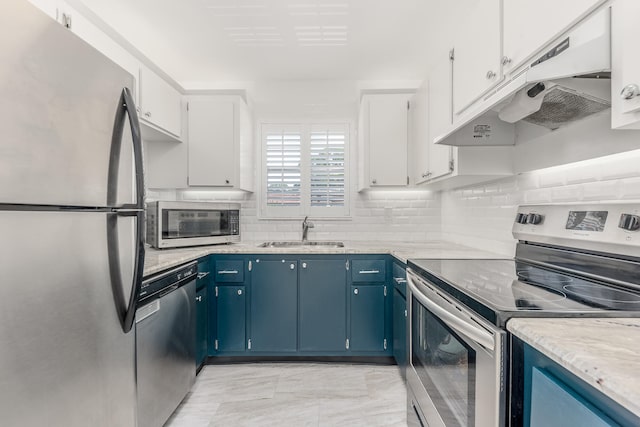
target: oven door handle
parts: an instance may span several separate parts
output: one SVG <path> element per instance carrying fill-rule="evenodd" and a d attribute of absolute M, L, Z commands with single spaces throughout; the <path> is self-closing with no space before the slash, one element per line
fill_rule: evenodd
<path fill-rule="evenodd" d="M 495 348 L 494 335 L 479 326 L 474 325 L 442 308 L 436 303 L 432 301 L 428 298 L 417 288 L 413 282 L 417 278 L 408 275 L 407 279 L 410 290 L 415 298 L 441 320 L 453 329 L 467 337 L 488 350 L 493 352 Z"/>

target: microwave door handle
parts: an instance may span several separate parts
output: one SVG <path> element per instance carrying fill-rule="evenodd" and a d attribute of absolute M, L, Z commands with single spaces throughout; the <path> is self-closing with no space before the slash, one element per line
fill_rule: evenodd
<path fill-rule="evenodd" d="M 417 288 L 413 282 L 414 278 L 408 275 L 407 280 L 408 285 L 413 296 L 422 304 L 445 323 L 453 329 L 461 333 L 486 349 L 493 352 L 495 348 L 494 338 L 493 335 L 485 330 L 473 325 L 442 308 L 428 298 Z"/>
<path fill-rule="evenodd" d="M 114 207 L 117 203 L 118 177 L 122 142 L 125 122 L 126 117 L 128 117 L 132 138 L 134 159 L 135 181 L 136 199 L 134 205 L 124 205 L 121 209 L 135 209 L 144 210 L 145 191 L 144 172 L 143 150 L 140 126 L 134 100 L 132 95 L 129 89 L 125 87 L 121 92 L 114 122 L 114 126 L 112 136 L 109 162 L 107 188 L 107 206 Z"/>

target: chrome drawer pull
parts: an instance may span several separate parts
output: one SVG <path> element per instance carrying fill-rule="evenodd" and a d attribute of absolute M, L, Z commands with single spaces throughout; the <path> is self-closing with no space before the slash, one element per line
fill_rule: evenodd
<path fill-rule="evenodd" d="M 200 272 L 202 273 L 198 273 L 197 278 L 198 279 L 202 279 L 210 274 L 210 272 Z"/>
<path fill-rule="evenodd" d="M 221 270 L 216 273 L 220 274 L 238 274 L 238 270 Z"/>
<path fill-rule="evenodd" d="M 360 269 L 359 274 L 378 274 L 381 272 L 378 270 L 361 270 Z"/>

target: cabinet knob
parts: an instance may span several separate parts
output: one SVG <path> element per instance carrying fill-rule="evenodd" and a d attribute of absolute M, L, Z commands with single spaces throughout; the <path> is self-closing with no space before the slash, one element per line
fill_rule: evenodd
<path fill-rule="evenodd" d="M 242 295 L 243 291 L 240 289 L 238 289 L 237 293 L 238 295 Z"/>
<path fill-rule="evenodd" d="M 627 85 L 622 89 L 621 94 L 622 99 L 627 100 L 633 99 L 635 97 L 640 96 L 640 87 L 636 84 L 630 84 L 628 85 Z"/>
<path fill-rule="evenodd" d="M 145 117 L 150 118 L 151 116 L 151 112 L 145 112 L 144 115 Z"/>
<path fill-rule="evenodd" d="M 377 184 L 377 180 L 375 179 L 373 179 L 372 182 L 372 184 Z"/>
<path fill-rule="evenodd" d="M 292 262 L 290 265 L 290 269 L 293 270 L 295 269 L 295 266 Z"/>
<path fill-rule="evenodd" d="M 512 62 L 512 59 L 507 56 L 503 56 L 501 60 L 501 63 L 504 67 Z"/>
<path fill-rule="evenodd" d="M 421 175 L 423 179 L 424 178 L 427 178 L 433 174 L 429 172 L 426 172 Z"/>
<path fill-rule="evenodd" d="M 201 296 L 197 296 L 196 299 L 196 301 L 200 302 L 202 301 L 202 297 Z"/>
<path fill-rule="evenodd" d="M 228 184 L 231 182 L 227 179 L 226 181 L 225 179 L 225 183 Z"/>
<path fill-rule="evenodd" d="M 490 70 L 486 73 L 486 78 L 490 80 L 495 78 L 497 74 L 494 71 Z"/>
<path fill-rule="evenodd" d="M 357 295 L 358 295 L 359 291 L 358 292 L 358 288 L 355 288 L 354 290 L 354 294 Z"/>
<path fill-rule="evenodd" d="M 307 268 L 307 263 L 302 263 L 302 268 L 305 269 Z"/>

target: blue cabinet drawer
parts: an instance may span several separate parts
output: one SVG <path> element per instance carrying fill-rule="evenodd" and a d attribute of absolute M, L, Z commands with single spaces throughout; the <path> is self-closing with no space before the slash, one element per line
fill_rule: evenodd
<path fill-rule="evenodd" d="M 352 280 L 354 282 L 384 282 L 386 277 L 386 264 L 385 260 L 351 260 Z"/>
<path fill-rule="evenodd" d="M 217 260 L 215 263 L 215 282 L 220 283 L 240 283 L 244 282 L 244 260 Z"/>

